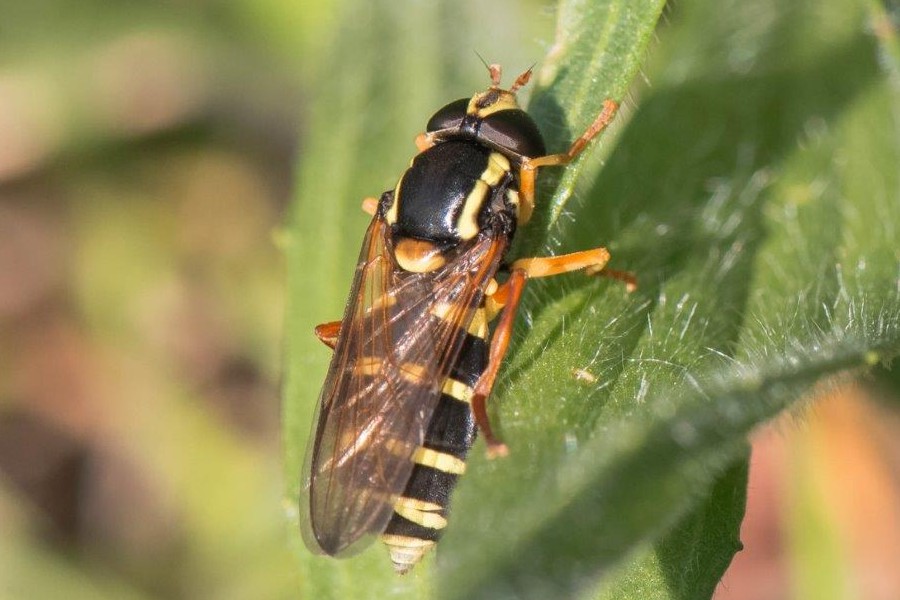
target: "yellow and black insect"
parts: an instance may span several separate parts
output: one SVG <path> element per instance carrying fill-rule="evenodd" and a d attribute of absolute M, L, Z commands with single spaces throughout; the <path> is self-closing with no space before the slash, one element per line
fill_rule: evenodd
<path fill-rule="evenodd" d="M 335 351 L 325 381 L 306 462 L 304 538 L 312 550 L 338 556 L 352 554 L 380 534 L 399 573 L 409 570 L 436 542 L 447 523 L 449 496 L 459 476 L 465 472 L 465 458 L 479 428 L 492 455 L 504 455 L 508 449 L 493 435 L 484 406 L 505 353 L 525 280 L 578 270 L 593 274 L 603 270 L 610 256 L 603 247 L 558 257 L 520 259 L 507 266 L 503 261 L 517 228 L 527 222 L 533 211 L 537 169 L 570 162 L 612 120 L 618 104 L 608 99 L 596 120 L 565 154 L 546 155 L 544 141 L 533 119 L 517 105 L 515 92 L 530 79 L 531 69 L 520 75 L 508 90 L 500 89 L 500 65 L 489 65 L 492 85 L 485 91 L 449 104 L 433 115 L 416 141 L 419 152 L 393 189 L 362 203 L 373 219 L 367 231 L 343 320 L 317 326 L 316 335 Z M 607 270 L 602 273 L 634 284 L 629 274 Z M 499 319 L 491 335 L 488 324 L 499 314 Z M 499 284 L 497 274 L 509 276 Z"/>

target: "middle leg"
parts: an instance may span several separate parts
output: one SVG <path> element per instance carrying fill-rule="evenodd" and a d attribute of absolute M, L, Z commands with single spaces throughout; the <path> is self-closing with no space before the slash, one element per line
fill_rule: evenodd
<path fill-rule="evenodd" d="M 488 448 L 488 456 L 492 458 L 508 454 L 508 447 L 494 435 L 486 410 L 486 400 L 492 389 L 502 361 L 508 349 L 515 317 L 525 283 L 529 278 L 546 277 L 581 270 L 590 275 L 607 273 L 604 269 L 610 258 L 609 252 L 603 247 L 590 250 L 552 257 L 519 259 L 512 264 L 510 278 L 498 287 L 493 280 L 489 286 L 486 301 L 487 318 L 491 319 L 499 313 L 500 319 L 491 338 L 487 367 L 475 385 L 472 400 L 472 409 L 477 425 L 484 435 Z M 631 291 L 636 283 L 633 274 L 620 271 L 610 271 L 608 276 L 625 281 L 627 290 Z"/>

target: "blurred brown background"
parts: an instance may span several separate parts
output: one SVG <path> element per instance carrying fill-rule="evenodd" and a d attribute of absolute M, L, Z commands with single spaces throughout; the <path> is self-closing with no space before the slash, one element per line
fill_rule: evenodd
<path fill-rule="evenodd" d="M 799 414 L 785 415 L 754 435 L 746 515 L 740 533 L 745 549 L 737 554 L 716 593 L 717 600 L 841 599 L 884 600 L 900 599 L 900 413 L 887 400 L 892 397 L 871 379 L 860 385 L 849 385 L 817 395 L 812 403 Z"/>
<path fill-rule="evenodd" d="M 290 192 L 304 105 L 304 81 L 322 43 L 331 7 L 327 1 L 302 8 L 291 2 L 49 2 L 0 4 L 0 430 L 0 598 L 193 597 L 290 597 L 293 569 L 282 536 L 279 465 L 278 396 L 283 265 L 275 242 Z"/>

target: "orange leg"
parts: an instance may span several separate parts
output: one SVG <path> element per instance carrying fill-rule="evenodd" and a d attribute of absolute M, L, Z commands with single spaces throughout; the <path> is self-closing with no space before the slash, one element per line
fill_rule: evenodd
<path fill-rule="evenodd" d="M 611 256 L 605 248 L 596 248 L 596 249 L 553 257 L 521 259 L 514 262 L 511 269 L 524 269 L 530 278 L 550 276 L 583 269 L 588 276 L 599 275 L 607 277 L 623 282 L 629 294 L 637 289 L 637 280 L 634 274 L 630 272 L 604 268 Z"/>
<path fill-rule="evenodd" d="M 613 279 L 624 283 L 627 292 L 634 292 L 638 286 L 637 277 L 631 272 L 604 268 L 598 272 L 594 271 L 590 268 L 586 269 L 586 274 L 591 275 L 599 275 Z"/>
<path fill-rule="evenodd" d="M 473 393 L 471 404 L 475 420 L 485 439 L 488 446 L 488 457 L 493 458 L 508 455 L 508 447 L 496 438 L 492 431 L 486 409 L 486 399 L 492 388 L 502 361 L 508 348 L 516 312 L 527 275 L 522 270 L 516 270 L 511 274 L 510 278 L 500 289 L 504 290 L 503 299 L 505 305 L 498 324 L 492 336 L 489 350 L 488 365 L 476 384 Z"/>
<path fill-rule="evenodd" d="M 315 334 L 322 342 L 333 350 L 335 347 L 341 332 L 341 321 L 335 321 L 318 325 L 315 329 Z"/>
<path fill-rule="evenodd" d="M 613 118 L 618 108 L 618 103 L 608 98 L 604 103 L 602 111 L 588 128 L 570 147 L 565 153 L 532 158 L 524 158 L 520 167 L 519 176 L 520 182 L 519 189 L 522 201 L 520 209 L 520 217 L 523 223 L 527 221 L 533 210 L 537 169 L 541 167 L 563 165 L 567 164 L 580 154 L 591 140 L 606 128 Z"/>
<path fill-rule="evenodd" d="M 476 422 L 488 445 L 488 457 L 492 458 L 508 454 L 508 447 L 493 434 L 486 409 L 486 400 L 489 395 L 508 347 L 516 313 L 525 283 L 529 278 L 546 277 L 581 270 L 589 275 L 600 274 L 624 281 L 629 292 L 637 284 L 633 274 L 621 271 L 605 271 L 604 268 L 610 257 L 609 253 L 604 247 L 553 257 L 530 258 L 517 260 L 512 264 L 510 277 L 504 284 L 494 287 L 493 292 L 488 294 L 486 305 L 489 319 L 500 313 L 500 319 L 493 333 L 489 350 L 488 365 L 476 384 L 472 398 L 472 409 Z"/>
<path fill-rule="evenodd" d="M 605 266 L 610 258 L 610 253 L 603 247 L 590 250 L 583 251 L 557 256 L 520 259 L 515 261 L 510 267 L 511 271 L 522 271 L 527 278 L 545 277 L 582 270 L 589 276 L 601 275 L 625 282 L 627 292 L 633 292 L 637 287 L 636 277 L 630 272 L 606 269 Z M 488 317 L 492 319 L 507 302 L 509 280 L 491 293 L 489 291 L 486 303 Z"/>
<path fill-rule="evenodd" d="M 603 247 L 590 250 L 582 251 L 558 256 L 520 259 L 512 263 L 511 270 L 522 270 L 529 278 L 546 277 L 584 269 L 590 275 L 601 271 L 610 259 L 610 253 Z"/>

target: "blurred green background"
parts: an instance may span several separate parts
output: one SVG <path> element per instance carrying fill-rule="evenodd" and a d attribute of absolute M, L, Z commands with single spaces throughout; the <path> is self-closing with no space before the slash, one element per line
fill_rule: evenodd
<path fill-rule="evenodd" d="M 278 419 L 285 267 L 278 242 L 306 132 L 315 126 L 309 109 L 322 82 L 343 76 L 324 67 L 337 45 L 346 0 L 187 0 L 176 2 L 0 1 L 0 598 L 298 598 L 304 583 L 285 525 Z M 744 550 L 716 593 L 718 598 L 818 598 L 818 560 L 832 573 L 837 598 L 897 598 L 900 594 L 896 565 L 900 557 L 900 423 L 857 389 L 824 405 L 802 428 L 788 422 L 760 435 L 754 452 Z M 434 106 L 478 88 L 487 80 L 474 50 L 517 71 L 541 59 L 552 41 L 556 21 L 551 4 L 536 1 L 498 3 L 484 22 L 450 41 L 459 66 L 445 78 L 453 96 L 434 99 L 425 73 L 410 104 Z M 387 159 L 396 174 L 412 153 L 414 130 L 391 132 L 406 143 Z M 854 513 L 848 487 L 885 502 Z M 827 455 L 838 443 L 844 451 L 835 463 Z M 896 20 L 881 33 L 896 41 Z"/>

